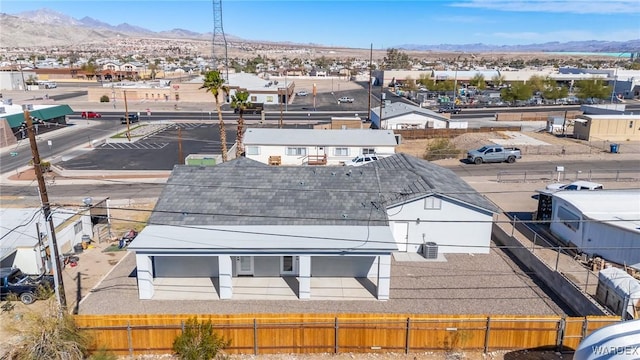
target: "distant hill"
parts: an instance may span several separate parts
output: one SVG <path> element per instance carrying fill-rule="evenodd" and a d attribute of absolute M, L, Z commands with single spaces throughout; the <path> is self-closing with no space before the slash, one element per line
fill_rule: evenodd
<path fill-rule="evenodd" d="M 421 51 L 449 51 L 482 52 L 605 52 L 621 53 L 624 52 L 637 52 L 640 47 L 640 39 L 626 41 L 598 41 L 594 40 L 563 42 L 551 42 L 539 44 L 515 45 L 489 45 L 480 43 L 459 45 L 444 44 L 436 45 L 426 45 L 408 44 L 395 46 L 395 48 L 406 50 Z"/>
<path fill-rule="evenodd" d="M 137 26 L 125 23 L 114 25 L 89 17 L 84 17 L 80 20 L 50 9 L 44 8 L 11 15 L 0 13 L 0 20 L 2 24 L 2 32 L 0 36 L 0 46 L 7 47 L 21 47 L 63 45 L 71 45 L 81 43 L 94 43 L 117 37 L 133 37 L 206 40 L 212 39 L 212 33 L 199 33 L 184 29 L 173 29 L 165 31 L 156 32 Z M 435 45 L 407 44 L 392 47 L 410 51 L 430 51 L 449 52 L 460 51 L 481 53 L 486 52 L 617 52 L 637 52 L 640 47 L 640 39 L 623 42 L 586 40 L 562 43 L 558 42 L 552 42 L 541 44 L 517 45 L 489 45 L 480 43 L 460 45 L 443 44 Z M 228 34 L 227 41 L 265 43 L 276 44 L 276 42 L 247 40 Z M 296 44 L 288 42 L 277 42 L 291 46 L 309 46 L 309 44 Z M 322 46 L 317 43 L 311 46 Z"/>

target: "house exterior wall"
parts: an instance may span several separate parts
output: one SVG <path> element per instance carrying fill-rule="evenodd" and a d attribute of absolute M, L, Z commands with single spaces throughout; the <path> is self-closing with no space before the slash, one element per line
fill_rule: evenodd
<path fill-rule="evenodd" d="M 16 267 L 20 269 L 23 273 L 28 274 L 35 275 L 40 274 L 46 270 L 43 268 L 42 259 L 36 245 L 36 247 L 30 248 L 17 248 L 15 252 L 15 256 L 13 258 L 13 263 L 8 265 L 11 267 Z"/>
<path fill-rule="evenodd" d="M 280 256 L 254 256 L 254 276 L 265 277 L 280 277 Z M 234 275 L 235 277 L 235 270 Z"/>
<path fill-rule="evenodd" d="M 407 114 L 391 118 L 386 121 L 383 117 L 382 124 L 382 128 L 391 130 L 416 128 L 421 129 L 429 128 L 440 129 L 447 127 L 447 122 L 436 118 L 432 118 L 417 114 L 411 113 L 413 114 Z"/>
<path fill-rule="evenodd" d="M 586 120 L 586 122 L 576 121 L 574 127 L 574 136 L 579 139 L 583 139 L 591 141 L 596 140 L 621 141 L 640 141 L 640 117 L 600 119 L 596 119 L 589 117 L 581 117 L 582 120 Z"/>
<path fill-rule="evenodd" d="M 64 228 L 60 229 L 56 229 L 56 238 L 58 245 L 59 250 L 63 253 L 73 251 L 73 246 L 82 242 L 82 235 L 91 235 L 92 231 L 91 227 L 85 229 L 86 222 L 82 221 L 81 217 L 77 217 L 74 221 Z"/>
<path fill-rule="evenodd" d="M 205 256 L 201 255 L 195 256 L 153 256 L 153 262 L 155 270 L 154 277 L 165 277 L 169 278 L 174 277 L 218 277 L 218 256 Z"/>
<path fill-rule="evenodd" d="M 302 165 L 306 163 L 308 155 L 317 156 L 327 155 L 327 165 L 339 165 L 350 160 L 356 156 L 362 154 L 364 147 L 355 147 L 346 145 L 338 147 L 326 147 L 306 146 L 302 145 L 298 146 L 286 146 L 254 145 L 249 143 L 245 143 L 246 157 L 263 163 L 268 164 L 270 156 L 281 156 L 281 165 Z M 372 149 L 379 154 L 391 154 L 395 153 L 395 146 L 371 146 L 366 149 Z M 296 155 L 287 155 L 287 148 L 302 148 L 306 149 L 306 156 Z M 347 155 L 337 155 L 336 148 L 347 148 Z M 257 154 L 253 153 L 250 148 L 257 150 Z"/>
<path fill-rule="evenodd" d="M 346 256 L 313 256 L 311 259 L 311 277 L 365 277 L 377 275 L 377 270 L 375 274 L 370 271 L 376 263 L 376 256 Z"/>
<path fill-rule="evenodd" d="M 441 199 L 439 208 L 428 209 L 424 207 L 430 207 L 438 202 L 434 195 L 426 198 L 418 199 L 412 202 L 387 209 L 390 225 L 393 231 L 397 223 L 408 223 L 408 244 L 406 248 L 406 252 L 418 252 L 422 244 L 426 242 L 436 242 L 439 253 L 470 253 L 485 254 L 490 252 L 490 245 L 492 221 L 492 214 L 450 199 Z M 404 248 L 405 239 L 395 238 L 400 248 Z M 398 232 L 392 231 L 394 237 L 398 236 Z M 434 200 L 427 200 L 434 197 Z"/>
<path fill-rule="evenodd" d="M 0 71 L 0 90 L 25 90 L 25 81 L 31 77 L 34 78 L 36 77 L 36 73 L 32 71 Z"/>

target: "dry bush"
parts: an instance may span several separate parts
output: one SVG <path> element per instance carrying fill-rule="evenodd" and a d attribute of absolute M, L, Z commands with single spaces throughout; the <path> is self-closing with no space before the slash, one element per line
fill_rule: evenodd
<path fill-rule="evenodd" d="M 424 155 L 424 159 L 431 161 L 450 158 L 455 158 L 459 156 L 461 152 L 449 139 L 443 138 L 431 140 L 427 145 L 426 150 Z"/>
<path fill-rule="evenodd" d="M 2 325 L 17 336 L 18 340 L 14 347 L 1 360 L 80 360 L 86 358 L 91 341 L 87 335 L 79 330 L 70 314 L 60 311 L 60 308 L 54 300 L 50 300 L 46 307 L 42 311 L 25 313 Z"/>

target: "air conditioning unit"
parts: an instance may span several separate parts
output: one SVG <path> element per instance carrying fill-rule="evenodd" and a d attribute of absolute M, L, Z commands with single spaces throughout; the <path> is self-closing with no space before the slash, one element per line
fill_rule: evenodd
<path fill-rule="evenodd" d="M 423 244 L 422 250 L 422 254 L 424 258 L 429 259 L 437 259 L 438 257 L 438 245 L 434 242 L 427 242 Z"/>
<path fill-rule="evenodd" d="M 29 110 L 29 111 L 33 110 L 33 104 L 23 104 L 22 107 L 23 112 L 25 110 Z"/>
<path fill-rule="evenodd" d="M 0 113 L 6 113 L 6 110 L 4 106 L 0 107 Z"/>

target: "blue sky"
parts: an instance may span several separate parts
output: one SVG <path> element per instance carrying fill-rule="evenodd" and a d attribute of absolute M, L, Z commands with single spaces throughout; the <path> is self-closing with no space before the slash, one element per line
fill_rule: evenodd
<path fill-rule="evenodd" d="M 640 38 L 640 0 L 376 0 L 372 1 L 358 0 L 332 1 L 316 0 L 274 1 L 222 0 L 224 33 L 253 40 L 286 41 L 363 48 L 368 48 L 372 42 L 376 50 L 406 44 L 462 44 L 479 43 L 502 45 L 540 43 L 553 41 L 608 40 L 623 41 Z M 42 1 L 18 0 L 1 0 L 0 12 L 11 14 L 43 8 L 55 10 L 78 19 L 87 16 L 115 25 L 125 22 L 156 31 L 180 28 L 198 32 L 211 32 L 213 28 L 212 2 L 203 0 L 157 0 L 131 1 L 119 0 L 103 1 L 95 0 L 73 1 L 56 0 Z"/>

